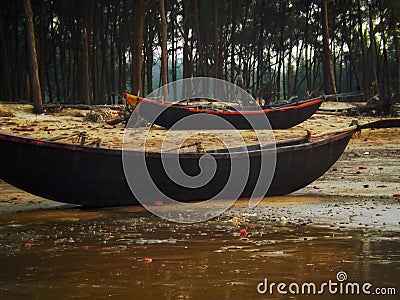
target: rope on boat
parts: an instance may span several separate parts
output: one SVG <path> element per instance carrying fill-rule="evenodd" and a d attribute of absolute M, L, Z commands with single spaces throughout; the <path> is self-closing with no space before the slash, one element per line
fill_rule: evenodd
<path fill-rule="evenodd" d="M 71 141 L 74 143 L 79 143 L 81 147 L 82 146 L 91 146 L 95 145 L 96 147 L 100 147 L 101 138 L 97 138 L 93 141 L 88 143 L 86 143 L 87 133 L 86 131 L 82 131 L 80 132 L 78 131 L 74 132 L 74 133 L 66 135 L 62 135 L 52 138 L 44 140 L 52 142 L 64 139 L 77 137 L 76 138 L 76 140 Z"/>
<path fill-rule="evenodd" d="M 96 146 L 98 149 L 100 146 L 101 140 L 100 138 L 96 138 L 95 140 L 84 145 L 85 146 Z"/>
<path fill-rule="evenodd" d="M 44 141 L 51 141 L 49 142 L 57 141 L 63 139 L 70 138 L 78 135 L 82 132 L 74 132 L 74 133 L 66 135 L 65 134 L 52 138 L 47 139 Z"/>
<path fill-rule="evenodd" d="M 169 152 L 179 150 L 185 148 L 187 148 L 195 146 L 196 148 L 196 152 L 199 153 L 204 153 L 205 151 L 205 150 L 200 141 L 197 141 L 195 142 L 180 146 L 180 147 L 171 148 L 163 151 L 165 152 Z"/>

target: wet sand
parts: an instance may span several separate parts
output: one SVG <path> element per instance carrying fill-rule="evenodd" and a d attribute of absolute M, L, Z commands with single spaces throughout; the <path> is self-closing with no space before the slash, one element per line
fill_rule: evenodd
<path fill-rule="evenodd" d="M 158 218 L 139 207 L 116 208 L 88 210 L 51 201 L 26 193 L 0 181 L 0 269 L 0 299 L 39 299 L 51 297 L 59 299 L 128 299 L 262 299 L 278 297 L 277 293 L 270 295 L 258 295 L 256 287 L 264 278 L 276 282 L 311 282 L 320 283 L 330 279 L 335 281 L 338 271 L 345 271 L 350 282 L 370 282 L 376 287 L 396 287 L 400 286 L 399 234 L 400 218 L 400 170 L 399 163 L 400 129 L 381 129 L 377 130 L 363 130 L 360 136 L 355 136 L 338 162 L 322 177 L 303 189 L 289 196 L 265 198 L 259 206 L 249 210 L 246 200 L 241 200 L 219 218 L 196 224 L 186 225 L 171 223 Z M 84 112 L 69 110 L 53 115 L 32 115 L 28 107 L 24 105 L 11 109 L 15 117 L 0 117 L 0 130 L 4 132 L 49 138 L 77 130 L 88 131 L 90 140 L 101 137 L 103 147 L 121 147 L 123 125 L 112 126 L 83 120 Z M 297 135 L 304 135 L 306 129 L 316 133 L 348 126 L 353 118 L 333 115 L 317 114 L 310 119 L 289 131 L 274 131 L 277 139 Z M 166 131 L 155 127 L 150 133 L 153 148 L 161 147 L 159 141 Z M 215 140 L 202 135 L 201 140 L 207 148 L 215 145 Z M 247 143 L 255 142 L 250 131 L 243 134 Z M 285 299 L 304 299 L 303 295 L 286 295 Z M 339 103 L 324 103 L 325 107 L 338 107 Z M 242 229 L 247 231 L 246 238 L 239 236 Z M 368 122 L 374 118 L 361 118 L 360 123 Z M 16 131 L 24 126 L 34 131 Z M 325 293 L 323 298 L 339 297 Z M 377 296 L 368 295 L 368 299 L 382 299 Z"/>
<path fill-rule="evenodd" d="M 400 242 L 398 232 L 385 230 L 380 232 L 375 228 L 314 227 L 306 217 L 298 223 L 284 206 L 280 204 L 249 211 L 237 206 L 218 218 L 202 223 L 186 225 L 171 223 L 153 216 L 140 208 L 118 208 L 94 210 L 67 209 L 32 211 L 0 217 L 0 231 L 2 238 L 0 242 L 0 268 L 0 299 L 44 299 L 50 297 L 59 299 L 266 299 L 280 297 L 277 293 L 262 295 L 257 292 L 257 286 L 266 279 L 270 282 L 301 283 L 310 282 L 320 285 L 331 280 L 338 283 L 336 277 L 339 272 L 346 272 L 349 282 L 362 284 L 369 281 L 374 288 L 398 288 L 400 283 L 399 270 L 399 250 Z M 346 295 L 339 298 L 365 299 L 366 295 Z M 325 291 L 323 299 L 337 299 L 339 295 L 333 295 Z M 302 299 L 307 297 L 301 294 L 283 298 Z M 369 294 L 367 299 L 383 299 Z M 278 216 L 283 212 L 287 215 L 287 219 Z M 246 237 L 240 236 L 244 229 L 247 233 Z M 384 296 L 390 300 L 397 297 Z"/>

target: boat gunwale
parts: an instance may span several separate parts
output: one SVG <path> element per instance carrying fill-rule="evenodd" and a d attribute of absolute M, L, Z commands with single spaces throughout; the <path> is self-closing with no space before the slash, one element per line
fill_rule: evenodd
<path fill-rule="evenodd" d="M 324 98 L 322 97 L 313 98 L 298 104 L 287 106 L 278 107 L 272 108 L 249 111 L 237 111 L 217 110 L 201 109 L 175 105 L 180 102 L 172 103 L 163 103 L 155 101 L 150 99 L 142 98 L 138 97 L 139 104 L 143 102 L 172 109 L 184 111 L 189 111 L 192 113 L 202 113 L 218 115 L 252 115 L 267 114 L 272 113 L 277 111 L 282 112 L 312 106 L 320 104 L 324 101 Z"/>
<path fill-rule="evenodd" d="M 318 136 L 315 140 L 313 137 L 307 138 L 307 136 L 277 141 L 275 144 L 260 145 L 260 149 L 250 150 L 246 151 L 243 147 L 231 148 L 226 148 L 227 152 L 206 152 L 202 153 L 194 152 L 164 152 L 132 150 L 125 149 L 99 148 L 72 144 L 55 141 L 51 141 L 43 140 L 31 137 L 21 136 L 10 134 L 0 133 L 0 141 L 5 140 L 34 145 L 41 147 L 57 148 L 62 150 L 83 152 L 87 153 L 102 154 L 121 156 L 122 152 L 133 153 L 140 155 L 144 153 L 146 157 L 165 157 L 163 158 L 174 157 L 178 154 L 180 158 L 199 158 L 204 155 L 209 155 L 216 159 L 223 159 L 229 157 L 233 158 L 243 156 L 243 155 L 254 156 L 265 154 L 270 151 L 276 151 L 277 154 L 282 152 L 297 151 L 307 149 L 315 148 L 346 137 L 353 134 L 357 128 L 353 126 L 345 130 L 342 130 L 338 132 L 333 131 L 323 136 Z M 297 142 L 296 144 L 284 146 L 278 146 L 281 144 L 289 143 L 292 142 Z M 213 151 L 222 150 L 220 149 L 210 150 Z"/>

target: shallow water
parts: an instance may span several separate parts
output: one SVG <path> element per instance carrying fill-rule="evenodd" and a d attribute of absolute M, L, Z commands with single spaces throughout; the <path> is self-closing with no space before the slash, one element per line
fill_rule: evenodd
<path fill-rule="evenodd" d="M 283 297 L 275 290 L 271 293 L 261 294 L 257 293 L 257 286 L 267 278 L 269 282 L 297 283 L 312 282 L 318 285 L 329 280 L 337 282 L 337 272 L 346 272 L 348 279 L 344 282 L 371 283 L 374 287 L 400 287 L 400 240 L 398 231 L 381 231 L 357 228 L 316 227 L 306 220 L 289 223 L 285 220 L 261 214 L 247 214 L 245 218 L 237 206 L 216 219 L 196 224 L 185 225 L 164 221 L 150 214 L 141 208 L 119 208 L 96 210 L 64 209 L 23 212 L 0 216 L 0 299 L 141 299 L 263 299 Z M 332 295 L 325 289 L 324 298 L 337 299 L 350 296 Z M 290 294 L 282 296 L 287 299 L 301 299 L 307 296 Z M 389 299 L 396 296 L 377 297 L 369 294 L 368 299 Z M 248 235 L 240 234 L 241 229 L 245 229 Z M 360 295 L 359 299 L 365 299 L 366 295 Z M 231 219 L 239 214 L 241 218 Z"/>

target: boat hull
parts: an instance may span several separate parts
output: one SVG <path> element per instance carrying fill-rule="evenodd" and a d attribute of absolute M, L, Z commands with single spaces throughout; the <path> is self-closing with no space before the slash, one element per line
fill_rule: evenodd
<path fill-rule="evenodd" d="M 30 193 L 60 202 L 100 207 L 113 206 L 135 205 L 139 204 L 128 184 L 125 176 L 121 150 L 84 147 L 54 142 L 46 142 L 29 138 L 0 134 L 0 154 L 1 159 L 0 178 L 13 185 Z M 276 148 L 276 167 L 271 184 L 265 196 L 284 195 L 295 191 L 309 184 L 325 173 L 341 155 L 350 140 L 352 132 L 346 132 L 310 143 L 280 147 Z M 220 190 L 224 188 L 230 175 L 231 165 L 242 160 L 244 156 L 249 157 L 250 161 L 250 169 L 248 179 L 239 198 L 248 198 L 252 196 L 256 183 L 260 176 L 260 160 L 269 158 L 275 150 L 268 149 L 233 153 L 208 153 L 217 163 L 217 170 L 215 176 L 204 186 L 197 188 L 188 188 L 175 184 L 168 176 L 163 167 L 160 153 L 146 152 L 146 162 L 153 181 L 162 192 L 173 199 L 184 202 L 206 200 L 216 196 Z M 199 171 L 199 160 L 202 154 L 194 153 L 175 154 L 171 152 L 170 157 L 180 155 L 179 160 L 183 170 L 190 175 L 196 175 Z M 134 168 L 135 160 L 143 159 L 143 153 L 132 151 L 127 153 Z M 261 184 L 269 184 L 268 180 L 261 177 Z M 142 186 L 149 183 L 143 182 L 137 182 Z"/>
<path fill-rule="evenodd" d="M 160 126 L 170 129 L 181 120 L 188 117 L 203 114 L 217 116 L 228 122 L 232 126 L 237 129 L 288 129 L 303 122 L 312 116 L 318 109 L 323 101 L 322 97 L 300 104 L 278 108 L 259 110 L 228 111 L 199 109 L 186 107 L 183 105 L 174 105 L 162 103 L 146 99 L 142 99 L 137 108 L 137 113 L 146 120 Z M 178 129 L 229 129 L 219 122 L 202 122 L 204 121 L 194 122 L 186 122 Z M 269 125 L 266 121 L 265 117 L 268 117 Z"/>

